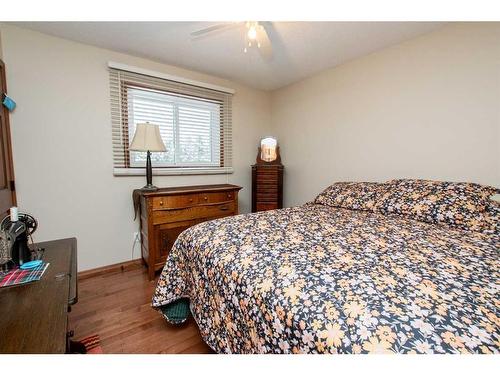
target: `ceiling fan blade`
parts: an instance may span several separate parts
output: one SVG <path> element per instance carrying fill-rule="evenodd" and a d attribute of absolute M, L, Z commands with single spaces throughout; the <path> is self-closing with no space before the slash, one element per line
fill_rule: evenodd
<path fill-rule="evenodd" d="M 259 52 L 263 59 L 267 60 L 271 60 L 273 56 L 272 48 L 272 44 L 266 29 L 265 28 L 262 24 L 259 24 L 259 26 L 257 29 L 257 37 L 259 41 L 260 45 Z"/>
<path fill-rule="evenodd" d="M 193 39 L 195 38 L 199 38 L 206 35 L 227 29 L 237 26 L 239 26 L 240 22 L 231 22 L 229 23 L 220 23 L 203 29 L 192 32 L 190 34 Z"/>

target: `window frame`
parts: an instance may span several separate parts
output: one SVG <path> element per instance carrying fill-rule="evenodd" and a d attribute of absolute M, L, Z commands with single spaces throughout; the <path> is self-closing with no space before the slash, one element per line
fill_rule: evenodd
<path fill-rule="evenodd" d="M 121 83 L 120 97 L 121 125 L 121 134 L 123 141 L 123 148 L 125 167 L 114 167 L 114 176 L 134 176 L 145 175 L 145 167 L 131 164 L 131 156 L 127 146 L 130 144 L 129 115 L 128 111 L 129 105 L 128 89 L 132 89 L 148 91 L 195 100 L 210 102 L 220 106 L 219 110 L 222 111 L 224 103 L 217 100 L 199 96 L 180 93 L 173 90 L 167 90 L 145 84 L 123 80 Z M 234 172 L 232 165 L 226 166 L 227 162 L 224 157 L 224 151 L 226 131 L 223 118 L 219 122 L 219 129 L 218 144 L 215 146 L 218 147 L 219 160 L 217 165 L 203 164 L 196 165 L 196 164 L 152 166 L 153 175 L 193 175 L 230 174 Z M 212 153 L 214 146 L 212 143 L 215 140 L 211 139 L 211 151 Z M 174 132 L 176 126 L 178 129 L 178 122 L 174 126 Z"/>
<path fill-rule="evenodd" d="M 132 162 L 131 152 L 136 152 L 127 149 L 131 141 L 130 134 L 129 101 L 129 90 L 144 90 L 142 91 L 168 95 L 174 97 L 183 97 L 189 100 L 197 100 L 201 102 L 213 103 L 215 105 L 219 106 L 219 111 L 222 103 L 204 98 L 190 95 L 180 95 L 174 92 L 138 84 L 131 82 L 124 81 L 121 93 L 122 121 L 123 144 L 124 148 L 126 168 L 144 168 L 144 165 Z M 219 134 L 215 146 L 218 150 L 218 162 L 216 166 L 214 163 L 199 164 L 193 163 L 165 165 L 155 165 L 153 160 L 152 168 L 160 169 L 191 168 L 224 168 L 223 150 L 221 146 L 224 144 L 224 137 L 223 124 L 219 120 Z M 174 152 L 174 161 L 178 156 L 179 139 L 177 135 L 174 142 L 176 150 Z M 173 133 L 179 134 L 179 124 L 178 119 L 173 124 Z M 178 112 L 179 106 L 178 102 L 172 102 L 174 109 L 174 113 Z M 213 139 L 210 140 L 210 153 L 213 153 L 214 149 Z M 144 154 L 145 152 L 140 152 Z"/>

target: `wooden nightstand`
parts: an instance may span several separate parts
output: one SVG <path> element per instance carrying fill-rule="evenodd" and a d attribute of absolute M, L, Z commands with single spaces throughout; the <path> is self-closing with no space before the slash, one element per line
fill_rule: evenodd
<path fill-rule="evenodd" d="M 150 280 L 154 279 L 155 271 L 162 269 L 172 246 L 180 233 L 192 226 L 201 222 L 238 214 L 238 193 L 241 187 L 235 185 L 224 184 L 216 185 L 189 186 L 174 188 L 163 188 L 153 192 L 143 191 L 139 189 L 134 191 L 134 202 L 139 205 L 141 234 L 141 248 L 143 262 L 147 265 Z"/>

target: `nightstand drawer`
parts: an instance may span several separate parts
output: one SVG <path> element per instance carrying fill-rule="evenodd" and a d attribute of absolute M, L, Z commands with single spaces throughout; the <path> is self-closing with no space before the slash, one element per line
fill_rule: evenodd
<path fill-rule="evenodd" d="M 188 194 L 184 195 L 176 195 L 160 197 L 153 197 L 153 209 L 162 209 L 181 208 L 194 206 L 198 204 L 199 200 L 199 194 Z"/>

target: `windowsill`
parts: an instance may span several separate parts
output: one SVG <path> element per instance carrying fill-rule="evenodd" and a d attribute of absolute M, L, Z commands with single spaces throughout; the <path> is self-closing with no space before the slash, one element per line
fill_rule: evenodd
<path fill-rule="evenodd" d="M 184 168 L 153 168 L 152 171 L 154 176 L 161 176 L 184 175 L 202 175 L 225 174 L 232 174 L 234 171 L 232 167 L 220 167 L 192 168 L 186 167 Z M 146 173 L 145 168 L 114 168 L 113 171 L 114 176 L 145 176 Z"/>

